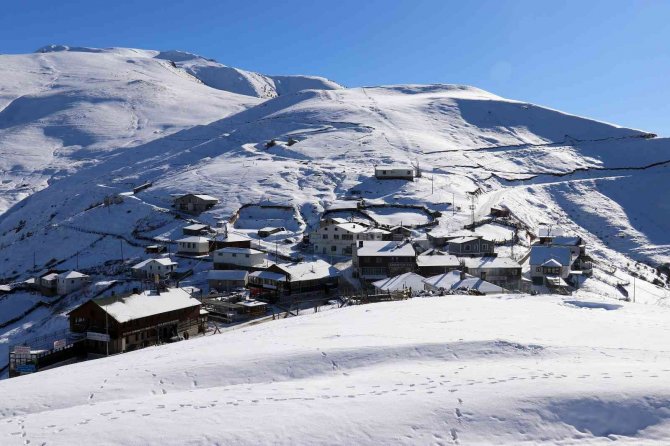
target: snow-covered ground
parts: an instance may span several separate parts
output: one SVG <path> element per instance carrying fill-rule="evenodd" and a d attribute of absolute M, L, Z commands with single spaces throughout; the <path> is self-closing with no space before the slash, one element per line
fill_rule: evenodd
<path fill-rule="evenodd" d="M 670 376 L 668 309 L 629 303 L 616 304 L 585 292 L 569 298 L 505 295 L 494 297 L 448 296 L 346 308 L 281 320 L 171 345 L 156 347 L 1 382 L 0 435 L 2 444 L 192 444 L 538 444 L 663 444 L 670 440 L 670 396 L 666 384 Z"/>

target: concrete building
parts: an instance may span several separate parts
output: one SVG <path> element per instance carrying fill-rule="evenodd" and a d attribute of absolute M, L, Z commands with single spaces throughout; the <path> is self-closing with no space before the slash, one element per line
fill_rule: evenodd
<path fill-rule="evenodd" d="M 162 279 L 167 278 L 175 272 L 178 263 L 169 258 L 157 258 L 153 259 L 147 259 L 131 267 L 131 270 L 134 277 L 152 279 L 157 275 Z"/>
<path fill-rule="evenodd" d="M 572 266 L 574 259 L 570 248 L 562 246 L 553 246 L 535 245 L 531 247 L 531 252 L 529 261 L 530 267 L 530 273 L 532 280 L 535 285 L 545 285 L 551 287 L 565 287 L 569 285 L 566 282 L 570 275 Z"/>
<path fill-rule="evenodd" d="M 267 256 L 266 253 L 252 248 L 227 247 L 214 251 L 211 255 L 214 266 L 214 269 L 241 269 L 250 270 L 263 268 L 268 266 Z"/>
<path fill-rule="evenodd" d="M 366 226 L 359 223 L 347 222 L 339 222 L 322 226 L 315 231 L 309 236 L 313 244 L 315 253 L 326 255 L 348 256 L 352 255 L 353 248 L 359 240 L 370 241 L 381 241 L 388 232 L 383 230 Z"/>
<path fill-rule="evenodd" d="M 487 256 L 485 257 L 463 257 L 462 261 L 468 274 L 482 279 L 494 284 L 510 290 L 519 290 L 521 287 L 521 265 L 512 258 Z"/>
<path fill-rule="evenodd" d="M 447 240 L 449 254 L 460 256 L 482 256 L 493 255 L 495 246 L 493 242 L 485 239 L 481 236 L 477 235 L 471 236 L 461 236 L 453 238 Z"/>
<path fill-rule="evenodd" d="M 90 279 L 88 275 L 73 270 L 58 274 L 57 281 L 56 291 L 58 295 L 65 295 L 83 288 L 87 283 L 88 285 Z"/>
<path fill-rule="evenodd" d="M 397 165 L 387 165 L 375 166 L 375 177 L 378 179 L 396 179 L 413 180 L 417 173 L 415 167 L 408 163 L 409 164 Z"/>
<path fill-rule="evenodd" d="M 200 194 L 187 194 L 174 199 L 174 206 L 177 210 L 195 214 L 203 212 L 215 206 L 220 201 L 216 198 L 208 195 Z"/>
<path fill-rule="evenodd" d="M 416 264 L 415 261 L 416 253 L 411 244 L 406 242 L 382 241 L 359 241 L 352 258 L 353 267 L 356 274 L 363 280 L 378 280 L 408 272 L 414 272 Z"/>
<path fill-rule="evenodd" d="M 210 239 L 206 237 L 198 236 L 190 236 L 177 240 L 178 248 L 177 252 L 181 254 L 194 255 L 201 255 L 208 254 L 210 250 Z"/>

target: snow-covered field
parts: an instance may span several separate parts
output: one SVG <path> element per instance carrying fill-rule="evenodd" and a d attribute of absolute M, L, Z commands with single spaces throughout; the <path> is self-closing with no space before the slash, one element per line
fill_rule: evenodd
<path fill-rule="evenodd" d="M 664 444 L 670 439 L 670 393 L 665 385 L 670 377 L 668 309 L 637 304 L 615 303 L 585 292 L 569 298 L 507 295 L 496 297 L 449 296 L 345 308 L 286 319 L 171 345 L 156 347 L 1 382 L 0 442 L 7 445 L 134 444 L 511 444 Z"/>

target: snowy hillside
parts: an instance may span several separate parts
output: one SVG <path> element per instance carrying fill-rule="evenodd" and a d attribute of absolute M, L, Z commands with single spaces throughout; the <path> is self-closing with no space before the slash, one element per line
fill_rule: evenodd
<path fill-rule="evenodd" d="M 670 188 L 670 139 L 504 98 L 476 88 L 456 85 L 409 85 L 345 89 L 319 78 L 265 76 L 233 69 L 188 53 L 115 48 L 102 50 L 81 48 L 51 47 L 35 54 L 0 57 L 0 213 L 0 280 L 17 283 L 48 267 L 86 270 L 100 286 L 54 303 L 24 292 L 0 297 L 0 377 L 9 345 L 66 326 L 65 312 L 100 290 L 123 266 L 144 259 L 144 246 L 153 238 L 169 241 L 180 237 L 184 221 L 172 210 L 172 194 L 201 193 L 218 197 L 221 203 L 197 218 L 207 224 L 232 217 L 243 205 L 278 204 L 294 206 L 296 212 L 265 216 L 288 230 L 264 243 L 286 255 L 303 256 L 298 244 L 304 232 L 314 227 L 324 209 L 356 206 L 356 202 L 423 205 L 442 213 L 437 231 L 455 232 L 471 221 L 468 192 L 482 190 L 475 203 L 475 219 L 485 216 L 493 205 L 506 204 L 517 218 L 535 231 L 542 224 L 558 225 L 583 237 L 597 267 L 586 289 L 614 300 L 636 287 L 638 302 L 667 306 L 670 291 L 651 284 L 655 267 L 670 260 L 670 204 L 658 194 Z M 411 163 L 419 166 L 423 176 L 412 182 L 373 179 L 376 164 Z M 397 207 L 394 216 L 379 210 L 379 217 L 394 224 L 424 222 L 425 217 Z M 268 222 L 241 217 L 230 230 L 251 235 Z M 132 189 L 148 181 L 153 186 L 134 195 Z M 122 197 L 115 205 L 102 206 L 109 197 Z M 203 268 L 196 262 L 183 260 L 182 267 Z M 527 241 L 516 246 L 518 255 L 528 250 Z"/>
<path fill-rule="evenodd" d="M 4 395 L 0 416 L 0 437 L 4 445 L 137 444 L 192 445 L 227 444 L 539 444 L 662 444 L 670 437 L 669 399 L 666 383 L 670 376 L 668 317 L 670 310 L 626 303 L 616 304 L 583 293 L 574 298 L 507 296 L 503 298 L 451 296 L 345 308 L 281 320 L 172 345 L 161 346 L 0 382 L 0 393 Z"/>

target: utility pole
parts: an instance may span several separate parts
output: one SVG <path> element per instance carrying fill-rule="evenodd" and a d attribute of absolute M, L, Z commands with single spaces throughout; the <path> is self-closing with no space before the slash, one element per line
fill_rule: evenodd
<path fill-rule="evenodd" d="M 123 240 L 121 239 L 120 239 L 120 243 L 121 257 L 122 262 L 124 262 L 123 244 Z"/>
<path fill-rule="evenodd" d="M 637 277 L 633 276 L 633 302 L 637 301 L 636 300 L 636 278 Z"/>
<path fill-rule="evenodd" d="M 106 333 L 107 337 L 106 346 L 106 356 L 109 356 L 109 337 L 108 318 L 108 313 L 106 309 L 105 310 L 105 317 Z"/>
<path fill-rule="evenodd" d="M 431 196 L 434 192 L 434 173 L 431 177 Z"/>

